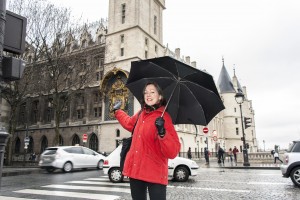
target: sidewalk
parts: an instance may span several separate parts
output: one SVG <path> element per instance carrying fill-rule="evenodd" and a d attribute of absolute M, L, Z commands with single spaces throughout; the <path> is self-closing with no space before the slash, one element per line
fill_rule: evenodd
<path fill-rule="evenodd" d="M 42 170 L 37 166 L 16 166 L 11 167 L 9 166 L 4 166 L 2 169 L 2 177 L 11 176 L 22 175 L 29 174 L 33 174 L 42 172 Z"/>
<path fill-rule="evenodd" d="M 280 167 L 281 163 L 275 163 L 277 164 L 271 163 L 264 163 L 266 164 L 258 163 L 251 163 L 250 161 L 250 166 L 243 166 L 243 164 L 242 162 L 238 162 L 236 165 L 233 161 L 232 163 L 227 160 L 224 161 L 224 166 L 222 162 L 222 164 L 218 164 L 217 162 L 217 158 L 210 158 L 210 162 L 209 165 L 205 165 L 205 159 L 201 158 L 200 159 L 194 161 L 200 166 L 200 170 L 202 168 L 218 168 L 237 169 L 265 169 L 276 170 L 280 170 Z"/>

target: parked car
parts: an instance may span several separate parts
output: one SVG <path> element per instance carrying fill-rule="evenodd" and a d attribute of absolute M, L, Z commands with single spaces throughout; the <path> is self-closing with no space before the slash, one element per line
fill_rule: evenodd
<path fill-rule="evenodd" d="M 176 157 L 176 158 L 168 160 L 168 175 L 170 179 L 176 181 L 180 182 L 184 182 L 188 180 L 189 176 L 195 176 L 197 175 L 197 171 L 199 167 L 195 161 L 188 159 L 180 157 Z M 122 146 L 122 144 L 121 144 L 104 160 L 103 169 L 104 174 L 108 175 L 110 181 L 114 183 L 117 183 L 122 182 L 124 177 L 120 169 L 120 154 Z"/>
<path fill-rule="evenodd" d="M 79 169 L 94 168 L 103 169 L 103 163 L 106 157 L 88 148 L 80 146 L 57 146 L 55 147 L 49 147 L 41 154 L 39 163 L 39 167 L 46 170 L 50 173 L 57 169 L 61 169 L 65 172 L 69 172 L 75 169 Z"/>
<path fill-rule="evenodd" d="M 290 177 L 294 184 L 298 187 L 300 187 L 300 140 L 296 140 L 298 141 L 293 141 L 292 145 L 289 148 L 284 155 L 284 158 L 283 163 L 280 168 L 284 178 L 285 176 L 286 178 Z"/>

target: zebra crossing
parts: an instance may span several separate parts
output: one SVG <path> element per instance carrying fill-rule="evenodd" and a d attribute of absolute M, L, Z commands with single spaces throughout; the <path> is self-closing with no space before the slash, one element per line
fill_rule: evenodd
<path fill-rule="evenodd" d="M 88 178 L 81 181 L 67 181 L 62 184 L 53 184 L 41 186 L 36 189 L 25 189 L 13 191 L 15 193 L 24 196 L 30 196 L 31 198 L 16 197 L 12 197 L 0 196 L 0 200 L 16 200 L 49 199 L 59 199 L 59 197 L 66 199 L 71 199 L 78 198 L 83 199 L 106 200 L 113 200 L 120 199 L 124 194 L 130 195 L 130 189 L 129 182 L 119 183 L 111 183 L 106 176 L 98 178 Z"/>

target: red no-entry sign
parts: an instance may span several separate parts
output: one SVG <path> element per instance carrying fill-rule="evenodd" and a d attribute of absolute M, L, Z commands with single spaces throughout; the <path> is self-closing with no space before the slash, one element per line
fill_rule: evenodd
<path fill-rule="evenodd" d="M 207 127 L 205 127 L 204 126 L 203 131 L 205 134 L 209 132 L 207 131 L 209 131 Z"/>
<path fill-rule="evenodd" d="M 88 135 L 87 134 L 83 134 L 82 138 L 83 140 L 83 142 L 87 142 Z"/>

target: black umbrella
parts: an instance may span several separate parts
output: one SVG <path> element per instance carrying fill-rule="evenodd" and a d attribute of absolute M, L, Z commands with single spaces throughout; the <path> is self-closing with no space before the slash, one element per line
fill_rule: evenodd
<path fill-rule="evenodd" d="M 133 94 L 140 102 L 143 98 L 143 89 L 146 83 L 151 82 L 157 82 L 163 90 L 164 96 L 168 102 L 166 108 L 172 118 L 173 124 L 190 124 L 207 125 L 224 107 L 223 103 L 221 100 L 212 76 L 205 72 L 199 70 L 177 60 L 168 56 L 138 61 L 131 62 L 131 70 L 126 85 Z"/>

